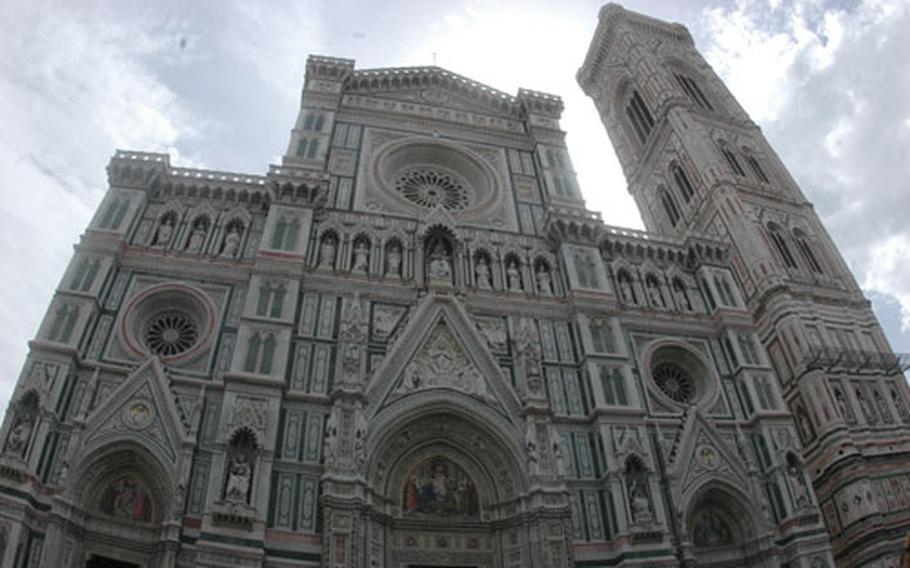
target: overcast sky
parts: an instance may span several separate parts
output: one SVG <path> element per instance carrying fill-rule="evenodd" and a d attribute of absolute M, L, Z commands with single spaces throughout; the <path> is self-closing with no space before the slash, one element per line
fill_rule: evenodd
<path fill-rule="evenodd" d="M 374 2 L 144 1 L 92 2 L 0 0 L 4 28 L 0 40 L 0 254 L 4 274 L 0 285 L 0 408 L 5 408 L 28 348 L 77 240 L 106 190 L 105 166 L 116 148 L 169 152 L 173 164 L 261 174 L 283 154 L 297 110 L 307 54 L 354 58 L 358 69 L 436 64 L 514 95 L 520 86 L 561 95 L 566 105 L 562 124 L 588 207 L 602 212 L 607 223 L 641 228 L 641 223 L 597 114 L 574 80 L 596 26 L 599 1 Z M 715 0 L 643 1 L 626 2 L 626 8 L 687 25 L 701 50 L 763 130 L 813 202 L 870 299 L 896 351 L 910 352 L 910 64 L 910 0 Z"/>

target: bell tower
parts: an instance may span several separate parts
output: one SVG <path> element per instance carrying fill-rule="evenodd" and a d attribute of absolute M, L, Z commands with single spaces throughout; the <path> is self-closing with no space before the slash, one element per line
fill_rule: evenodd
<path fill-rule="evenodd" d="M 805 195 L 761 132 L 695 47 L 687 28 L 631 12 L 614 3 L 601 8 L 597 29 L 577 79 L 598 110 L 648 230 L 674 238 L 706 234 L 730 243 L 734 271 L 780 382 L 788 406 L 796 420 L 805 458 L 831 538 L 838 566 L 886 566 L 897 558 L 910 525 L 910 508 L 899 503 L 910 496 L 910 395 L 903 372 L 908 368 L 907 357 L 893 353 L 863 293 Z"/>

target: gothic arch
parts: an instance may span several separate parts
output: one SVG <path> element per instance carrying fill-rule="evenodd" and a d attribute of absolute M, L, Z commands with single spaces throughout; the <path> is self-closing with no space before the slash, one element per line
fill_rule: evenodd
<path fill-rule="evenodd" d="M 146 449 L 142 444 L 130 441 L 118 441 L 98 448 L 86 455 L 73 465 L 65 490 L 71 500 L 83 509 L 85 513 L 104 514 L 99 509 L 105 492 L 120 479 L 129 478 L 136 480 L 147 489 L 151 497 L 151 510 L 146 524 L 155 526 L 169 519 L 175 507 L 183 506 L 178 497 L 180 492 L 170 470 L 153 454 Z"/>
<path fill-rule="evenodd" d="M 425 397 L 415 405 L 403 405 L 389 409 L 371 422 L 383 426 L 369 429 L 377 438 L 367 437 L 367 457 L 368 484 L 386 513 L 396 516 L 401 513 L 401 494 L 408 472 L 425 461 L 440 457 L 450 460 L 462 467 L 476 485 L 480 500 L 479 504 L 485 521 L 501 518 L 518 511 L 510 510 L 530 486 L 526 475 L 522 448 L 517 445 L 520 435 L 509 422 L 478 410 L 475 403 L 457 395 L 436 393 L 433 397 Z"/>
<path fill-rule="evenodd" d="M 690 495 L 685 508 L 684 519 L 685 534 L 693 557 L 697 560 L 699 566 L 728 566 L 759 567 L 764 566 L 760 549 L 764 546 L 762 537 L 766 527 L 759 514 L 761 507 L 738 489 L 721 480 L 709 479 Z"/>

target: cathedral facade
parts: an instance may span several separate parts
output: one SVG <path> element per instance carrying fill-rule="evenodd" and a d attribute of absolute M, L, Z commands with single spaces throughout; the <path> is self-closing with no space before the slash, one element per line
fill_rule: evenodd
<path fill-rule="evenodd" d="M 352 60 L 310 56 L 299 111 L 283 161 L 262 176 L 174 167 L 163 154 L 117 151 L 108 165 L 109 191 L 83 236 L 33 342 L 0 433 L 0 566 L 27 567 L 496 568 L 896 566 L 910 521 L 910 396 L 902 371 L 862 293 L 804 195 L 767 142 L 698 52 L 684 26 L 659 21 L 607 4 L 577 79 L 600 112 L 648 231 L 607 226 L 584 205 L 560 127 L 561 99 L 523 88 L 513 96 L 436 67 L 356 69 Z"/>

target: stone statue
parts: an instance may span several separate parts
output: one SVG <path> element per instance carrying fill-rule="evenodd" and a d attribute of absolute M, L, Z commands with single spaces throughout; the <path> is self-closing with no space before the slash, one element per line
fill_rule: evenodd
<path fill-rule="evenodd" d="M 786 470 L 788 475 L 792 481 L 793 493 L 794 500 L 797 507 L 805 507 L 810 505 L 809 495 L 805 479 L 797 461 L 790 459 Z"/>
<path fill-rule="evenodd" d="M 246 502 L 250 486 L 252 471 L 247 457 L 244 453 L 239 453 L 232 458 L 229 466 L 228 479 L 225 496 L 227 501 L 242 502 Z"/>
<path fill-rule="evenodd" d="M 13 454 L 22 455 L 25 451 L 30 440 L 34 425 L 32 418 L 23 418 L 18 421 L 10 433 L 6 445 L 6 451 Z"/>
<path fill-rule="evenodd" d="M 355 245 L 354 256 L 354 260 L 351 271 L 354 273 L 365 274 L 368 272 L 369 257 L 368 252 L 369 254 L 368 245 L 362 240 Z"/>
<path fill-rule="evenodd" d="M 873 424 L 877 422 L 877 418 L 873 407 L 871 401 L 869 401 L 861 390 L 857 388 L 856 393 L 856 397 L 864 418 L 867 423 Z"/>
<path fill-rule="evenodd" d="M 627 303 L 637 303 L 632 286 L 631 282 L 628 277 L 620 276 L 618 280 L 619 280 L 621 300 Z"/>
<path fill-rule="evenodd" d="M 354 462 L 357 468 L 362 468 L 366 459 L 366 453 L 365 440 L 368 430 L 367 421 L 363 410 L 356 410 L 354 439 Z"/>
<path fill-rule="evenodd" d="M 548 269 L 544 267 L 540 267 L 536 274 L 538 289 L 541 296 L 549 297 L 553 295 L 550 275 Z"/>
<path fill-rule="evenodd" d="M 564 456 L 562 450 L 560 437 L 555 428 L 550 428 L 550 443 L 556 469 L 555 473 L 559 476 L 566 477 L 567 471 Z"/>
<path fill-rule="evenodd" d="M 326 467 L 333 467 L 336 462 L 338 439 L 338 422 L 337 413 L 334 409 L 330 414 L 326 424 L 323 449 L 324 463 Z"/>
<path fill-rule="evenodd" d="M 154 245 L 164 249 L 168 245 L 173 233 L 173 222 L 170 217 L 166 217 L 161 220 L 160 225 L 159 225 Z"/>
<path fill-rule="evenodd" d="M 516 262 L 512 260 L 507 267 L 507 277 L 509 290 L 513 292 L 521 292 L 523 289 L 521 275 Z"/>
<path fill-rule="evenodd" d="M 484 256 L 479 256 L 475 268 L 475 278 L 477 287 L 482 290 L 488 290 L 492 289 L 490 268 Z"/>
<path fill-rule="evenodd" d="M 652 521 L 653 517 L 646 487 L 646 479 L 642 476 L 636 476 L 628 481 L 628 492 L 633 523 L 648 523 Z"/>
<path fill-rule="evenodd" d="M 319 267 L 321 268 L 334 269 L 335 263 L 336 248 L 334 239 L 332 237 L 328 237 L 323 239 L 320 250 L 320 258 Z"/>
<path fill-rule="evenodd" d="M 238 250 L 241 237 L 240 233 L 235 226 L 227 234 L 224 239 L 223 249 L 219 257 L 226 258 L 234 258 Z"/>
<path fill-rule="evenodd" d="M 389 249 L 387 259 L 387 269 L 386 274 L 392 276 L 400 277 L 400 272 L 402 257 L 400 247 L 395 245 Z"/>
<path fill-rule="evenodd" d="M 526 429 L 525 440 L 525 446 L 528 453 L 528 462 L 529 474 L 532 478 L 538 476 L 540 473 L 540 454 L 537 447 L 535 426 L 533 422 L 528 421 Z"/>
<path fill-rule="evenodd" d="M 201 225 L 194 228 L 192 232 L 185 251 L 192 253 L 197 253 L 201 251 L 205 240 L 206 232 L 204 228 Z"/>
<path fill-rule="evenodd" d="M 650 299 L 653 306 L 661 308 L 665 307 L 663 296 L 658 282 L 653 279 L 649 279 L 647 284 Z"/>
<path fill-rule="evenodd" d="M 681 309 L 692 311 L 692 306 L 683 283 L 677 280 L 672 286 L 677 303 Z"/>
<path fill-rule="evenodd" d="M 429 274 L 432 280 L 451 280 L 451 269 L 448 255 L 443 247 L 442 243 L 436 243 L 430 256 L 429 267 Z"/>

